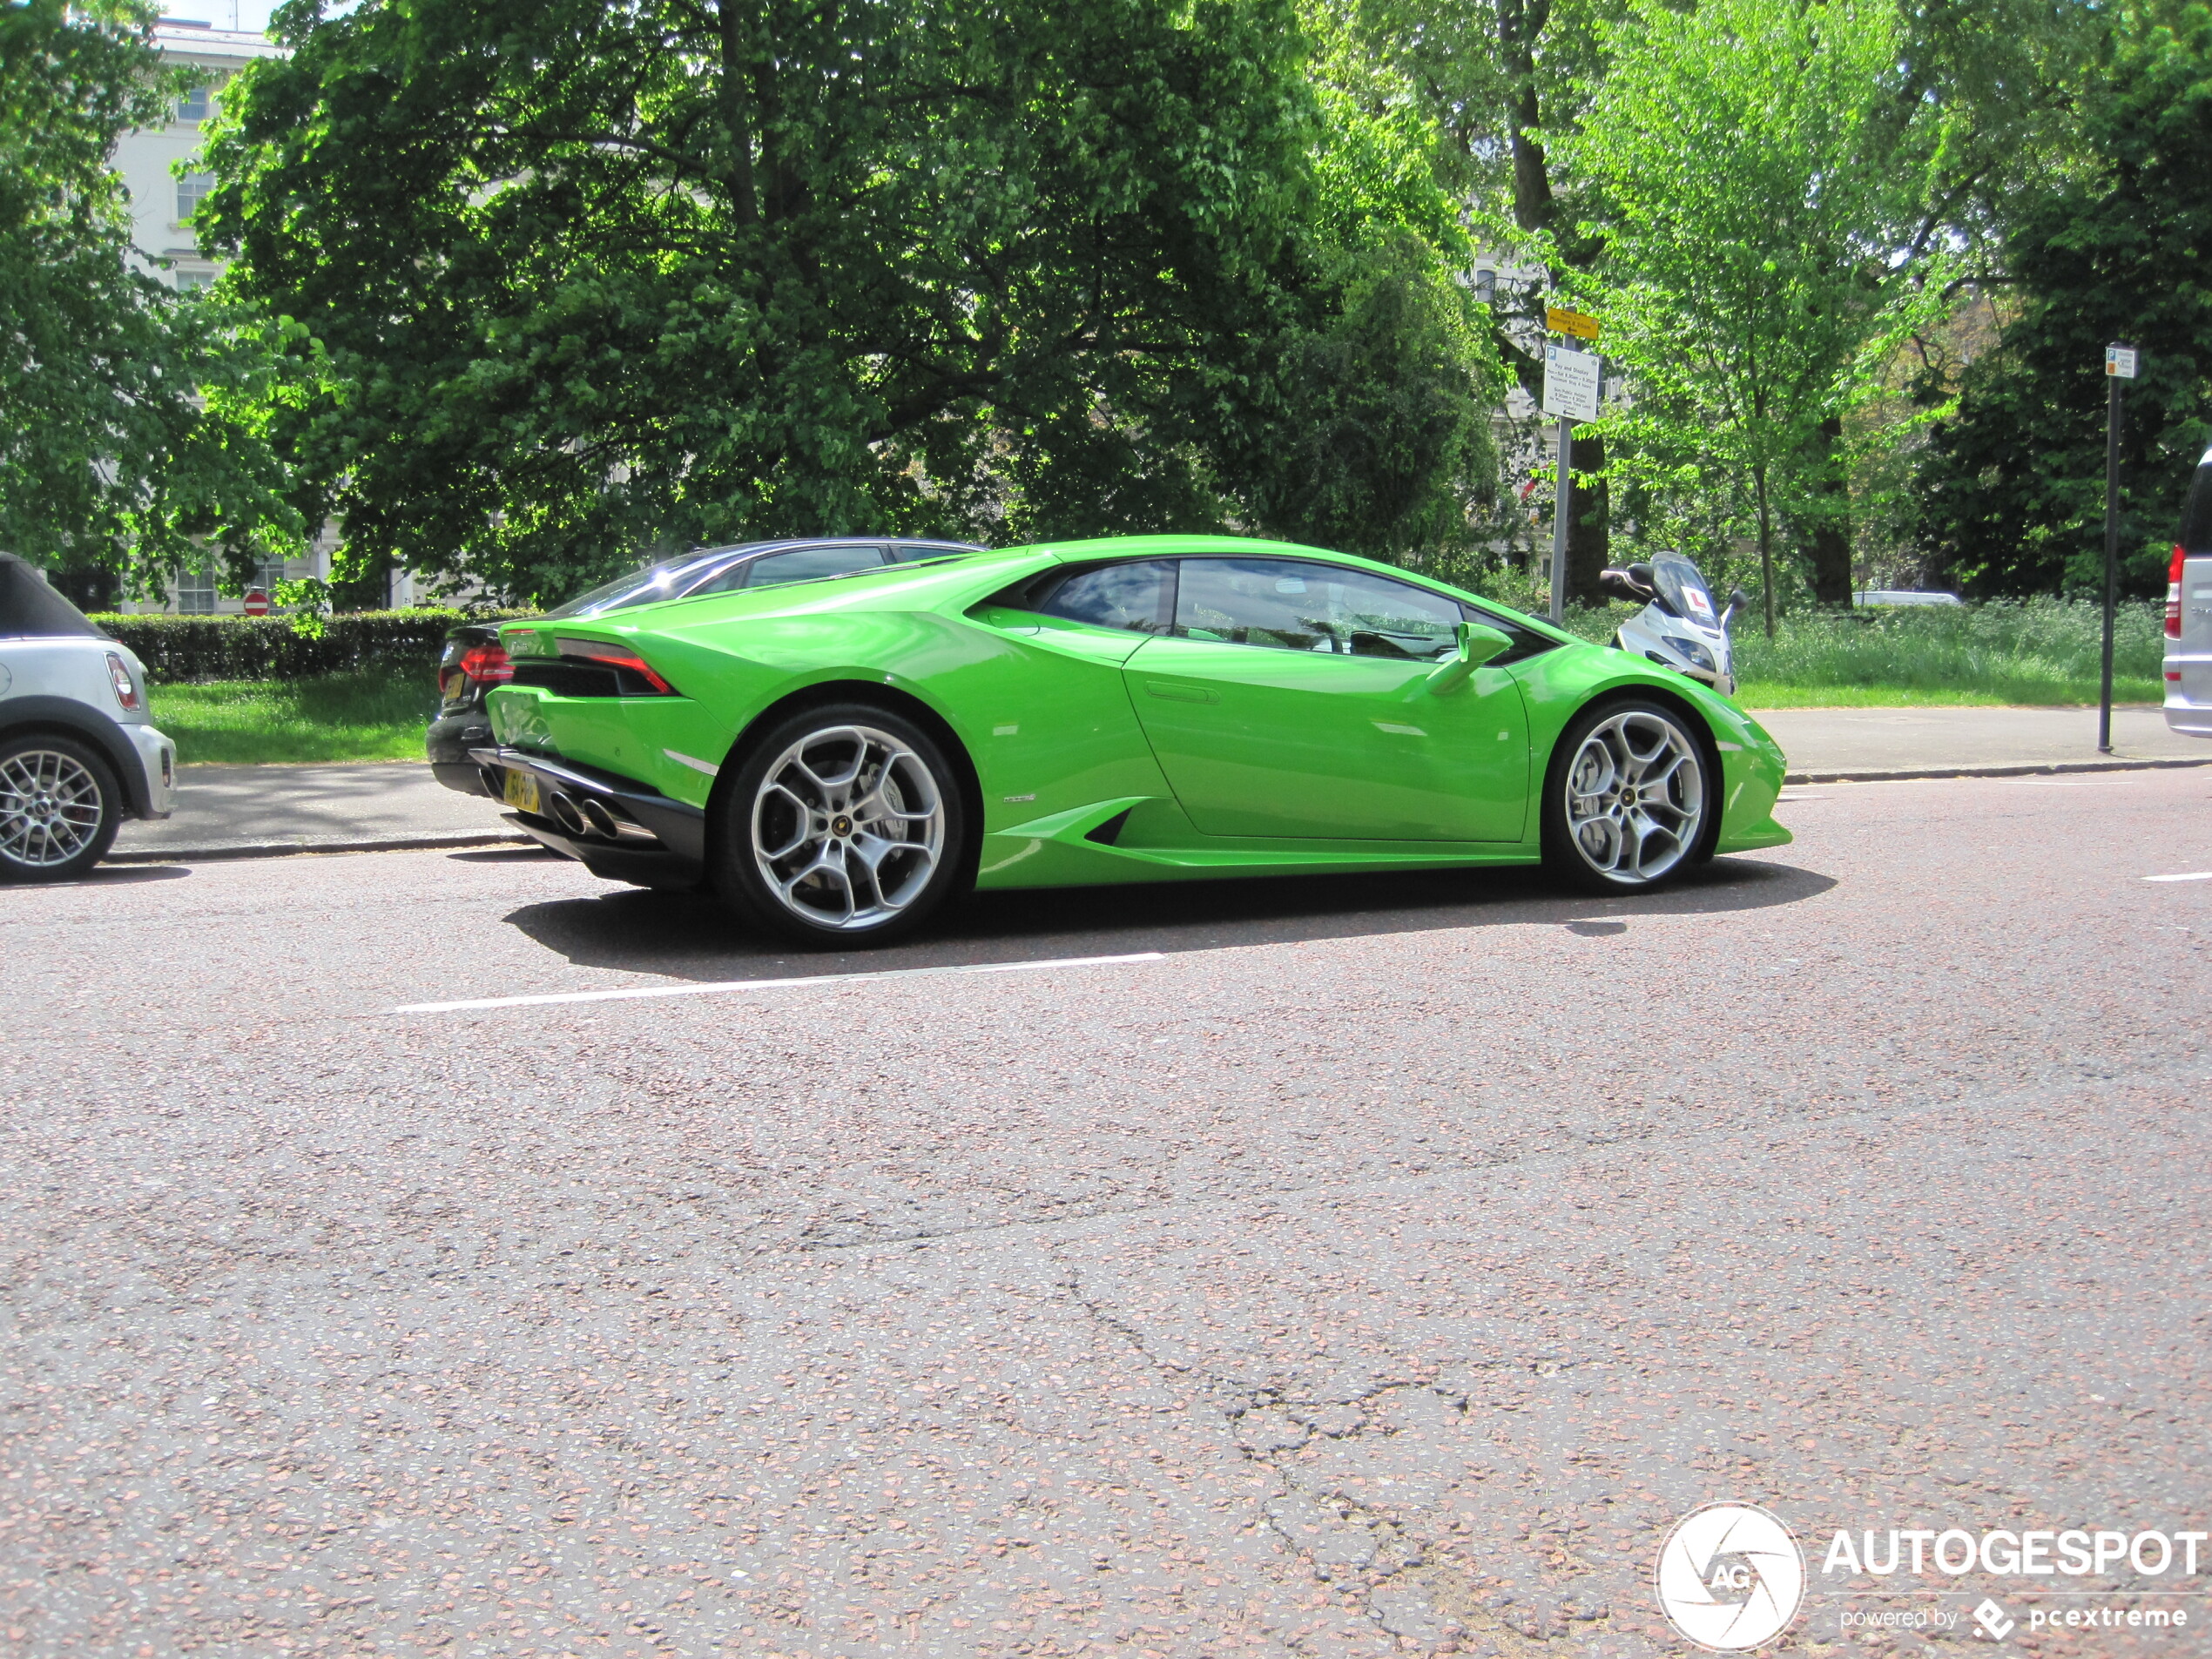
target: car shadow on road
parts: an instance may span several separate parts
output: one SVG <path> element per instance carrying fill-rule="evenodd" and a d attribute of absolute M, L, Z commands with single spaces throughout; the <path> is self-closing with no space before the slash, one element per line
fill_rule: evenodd
<path fill-rule="evenodd" d="M 504 919 L 526 936 L 577 965 L 704 981 L 788 977 L 1163 951 L 1177 952 L 1509 924 L 1552 924 L 1584 937 L 1627 932 L 1637 917 L 1711 914 L 1791 904 L 1819 895 L 1836 884 L 1826 875 L 1769 861 L 1720 859 L 1671 887 L 1650 895 L 1593 898 L 1565 894 L 1529 868 L 1261 879 L 979 894 L 906 942 L 877 949 L 802 952 L 745 930 L 710 899 L 637 889 L 524 906 Z"/>

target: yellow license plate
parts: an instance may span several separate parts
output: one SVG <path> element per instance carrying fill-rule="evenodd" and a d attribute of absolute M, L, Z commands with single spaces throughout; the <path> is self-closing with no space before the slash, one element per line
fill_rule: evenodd
<path fill-rule="evenodd" d="M 539 783 L 532 773 L 507 768 L 503 772 L 502 790 L 505 802 L 529 814 L 539 815 L 541 812 Z"/>

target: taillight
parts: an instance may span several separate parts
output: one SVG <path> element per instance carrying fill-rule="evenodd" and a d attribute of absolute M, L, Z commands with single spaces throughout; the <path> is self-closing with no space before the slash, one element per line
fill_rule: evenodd
<path fill-rule="evenodd" d="M 556 649 L 562 657 L 586 660 L 636 674 L 644 679 L 656 695 L 673 695 L 673 688 L 629 647 L 615 642 L 563 637 L 556 639 Z"/>
<path fill-rule="evenodd" d="M 2180 638 L 2182 631 L 2182 588 L 2186 555 L 2183 547 L 2177 544 L 2173 548 L 2169 569 L 2169 583 L 2166 602 L 2164 631 L 2167 637 Z"/>
<path fill-rule="evenodd" d="M 472 647 L 461 657 L 458 665 L 462 672 L 472 679 L 487 684 L 500 684 L 512 680 L 514 670 L 509 653 L 499 644 L 485 644 Z"/>
<path fill-rule="evenodd" d="M 125 711 L 137 712 L 141 705 L 140 696 L 128 668 L 118 653 L 109 652 L 105 655 L 111 679 L 120 705 Z"/>

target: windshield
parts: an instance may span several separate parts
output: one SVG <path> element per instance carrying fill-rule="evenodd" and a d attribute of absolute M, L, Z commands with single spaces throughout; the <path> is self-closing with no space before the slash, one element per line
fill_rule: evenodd
<path fill-rule="evenodd" d="M 109 637 L 61 593 L 50 586 L 36 569 L 12 555 L 0 554 L 0 636 L 20 637 Z"/>
<path fill-rule="evenodd" d="M 1655 585 L 1665 604 L 1679 616 L 1708 628 L 1718 628 L 1718 612 L 1699 568 L 1692 561 L 1678 554 L 1662 553 L 1656 555 L 1651 562 Z"/>
<path fill-rule="evenodd" d="M 579 594 L 544 614 L 549 617 L 570 617 L 654 603 L 681 595 L 692 580 L 730 555 L 732 550 L 720 549 L 707 554 L 694 553 L 630 573 Z"/>

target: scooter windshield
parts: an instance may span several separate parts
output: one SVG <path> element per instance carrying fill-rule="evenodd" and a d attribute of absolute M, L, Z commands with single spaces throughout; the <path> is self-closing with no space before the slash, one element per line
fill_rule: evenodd
<path fill-rule="evenodd" d="M 1660 553 L 1651 559 L 1654 584 L 1666 604 L 1680 617 L 1707 629 L 1719 628 L 1719 613 L 1700 570 L 1692 560 L 1677 554 Z"/>

